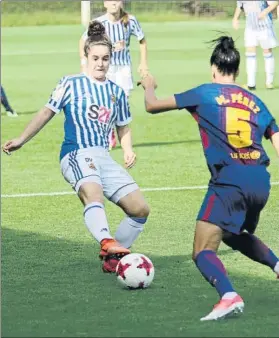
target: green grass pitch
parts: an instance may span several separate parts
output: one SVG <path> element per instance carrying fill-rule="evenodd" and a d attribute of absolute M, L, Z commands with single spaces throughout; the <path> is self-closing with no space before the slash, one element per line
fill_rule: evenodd
<path fill-rule="evenodd" d="M 209 312 L 217 300 L 217 293 L 202 278 L 191 260 L 191 253 L 195 218 L 205 193 L 204 189 L 174 191 L 146 191 L 145 196 L 151 207 L 151 215 L 144 232 L 134 246 L 133 251 L 147 254 L 153 261 L 156 269 L 154 281 L 150 289 L 132 292 L 121 289 L 114 276 L 102 274 L 97 256 L 99 248 L 83 224 L 82 205 L 74 195 L 2 199 L 2 335 L 8 337 L 230 337 L 274 337 L 278 335 L 278 283 L 270 270 L 253 262 L 224 246 L 220 247 L 220 255 L 235 286 L 246 302 L 245 312 L 241 318 L 219 322 L 201 323 L 198 319 Z M 19 113 L 19 119 L 10 119 L 2 112 L 2 142 L 18 135 L 37 110 L 46 103 L 52 90 L 61 76 L 79 72 L 78 41 L 83 29 L 79 26 L 2 28 L 2 82 L 12 103 Z M 153 116 L 145 114 L 142 89 L 136 87 L 131 99 L 133 138 L 139 162 L 131 172 L 141 188 L 183 187 L 207 185 L 209 175 L 205 162 L 196 123 L 190 115 L 182 111 Z M 217 36 L 214 30 L 232 32 L 243 55 L 243 29 L 233 33 L 229 21 L 142 24 L 148 40 L 150 68 L 159 81 L 158 95 L 162 97 L 178 92 L 210 80 L 209 58 L 211 51 L 204 42 Z M 41 133 L 21 150 L 11 156 L 2 156 L 2 194 L 43 193 L 71 191 L 60 172 L 58 155 L 63 135 L 63 113 L 54 118 Z M 264 142 L 272 161 L 270 169 L 273 185 L 269 202 L 262 215 L 257 234 L 278 253 L 279 185 L 278 161 L 270 143 Z M 274 91 L 265 91 L 263 58 L 259 49 L 258 94 L 267 104 L 278 120 L 279 77 L 277 72 Z M 111 230 L 115 230 L 123 215 L 113 204 L 105 203 Z M 134 40 L 131 46 L 135 72 L 138 61 L 138 46 Z M 245 83 L 246 76 L 243 56 L 239 84 Z M 113 157 L 122 164 L 122 154 L 119 148 L 112 152 Z M 276 49 L 275 55 L 278 66 L 279 53 Z M 279 26 L 276 22 L 276 29 L 279 36 Z"/>

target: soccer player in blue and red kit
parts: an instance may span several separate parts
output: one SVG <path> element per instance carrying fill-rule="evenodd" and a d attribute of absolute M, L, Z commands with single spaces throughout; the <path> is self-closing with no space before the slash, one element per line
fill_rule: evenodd
<path fill-rule="evenodd" d="M 237 312 L 243 312 L 244 302 L 240 295 L 236 292 L 217 253 L 221 241 L 253 260 L 269 267 L 279 276 L 279 259 L 261 240 L 254 235 L 259 219 L 261 211 L 267 203 L 270 190 L 270 175 L 266 169 L 270 161 L 262 145 L 262 137 L 270 139 L 279 156 L 279 130 L 273 117 L 264 103 L 256 96 L 235 84 L 235 80 L 239 72 L 240 56 L 231 37 L 223 36 L 213 41 L 216 45 L 210 60 L 212 75 L 212 83 L 202 85 L 185 92 L 171 96 L 167 99 L 157 99 L 155 95 L 156 82 L 150 75 L 140 81 L 145 90 L 145 103 L 147 111 L 154 114 L 175 109 L 187 109 L 197 121 L 199 128 L 206 159 L 211 175 L 208 190 L 197 218 L 193 254 L 193 259 L 197 267 L 206 280 L 215 287 L 220 296 L 220 301 L 216 304 L 211 312 L 200 320 L 215 320 Z"/>

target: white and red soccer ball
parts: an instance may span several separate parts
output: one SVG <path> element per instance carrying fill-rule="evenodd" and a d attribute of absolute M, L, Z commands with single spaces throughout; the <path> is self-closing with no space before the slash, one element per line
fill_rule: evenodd
<path fill-rule="evenodd" d="M 130 289 L 139 289 L 146 288 L 152 283 L 154 276 L 154 267 L 152 262 L 149 258 L 142 254 L 137 253 L 133 253 L 125 256 L 120 260 L 116 268 L 116 275 L 119 282 L 124 286 Z"/>

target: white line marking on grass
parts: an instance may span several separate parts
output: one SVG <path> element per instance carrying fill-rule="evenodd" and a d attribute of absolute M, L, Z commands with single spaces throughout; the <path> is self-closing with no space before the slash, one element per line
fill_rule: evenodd
<path fill-rule="evenodd" d="M 33 51 L 29 50 L 31 51 L 23 51 L 5 52 L 0 55 L 5 56 L 23 56 L 40 55 L 44 55 L 59 54 L 63 54 L 76 53 L 76 51 L 74 50 L 57 50 L 39 51 Z"/>
<path fill-rule="evenodd" d="M 73 195 L 76 193 L 72 191 L 65 191 L 63 192 L 55 192 L 45 193 L 41 192 L 37 193 L 33 193 L 13 194 L 5 194 L 1 195 L 1 198 L 18 198 L 33 197 L 54 196 Z M 208 186 L 206 185 L 202 185 L 200 186 L 191 186 L 171 187 L 167 187 L 149 188 L 145 188 L 141 189 L 141 191 L 146 192 L 167 191 L 176 191 L 197 190 L 206 190 Z M 279 186 L 279 182 L 272 182 L 271 185 L 275 186 Z"/>

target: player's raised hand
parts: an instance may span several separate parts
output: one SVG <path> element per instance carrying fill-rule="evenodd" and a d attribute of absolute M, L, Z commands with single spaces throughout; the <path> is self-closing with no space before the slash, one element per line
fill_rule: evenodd
<path fill-rule="evenodd" d="M 239 20 L 237 19 L 233 19 L 232 24 L 234 29 L 237 30 L 239 29 Z"/>
<path fill-rule="evenodd" d="M 157 87 L 156 81 L 154 77 L 150 74 L 149 74 L 145 76 L 140 80 L 142 81 L 139 81 L 137 85 L 142 85 L 142 86 L 144 89 L 152 87 L 156 89 Z"/>
<path fill-rule="evenodd" d="M 8 155 L 11 155 L 11 152 L 15 151 L 19 149 L 23 146 L 23 143 L 21 139 L 19 138 L 15 138 L 17 139 L 10 140 L 5 143 L 2 147 L 2 151 Z"/>
<path fill-rule="evenodd" d="M 136 154 L 132 151 L 126 151 L 124 154 L 124 156 L 125 168 L 129 169 L 133 167 L 135 165 L 136 161 Z"/>

